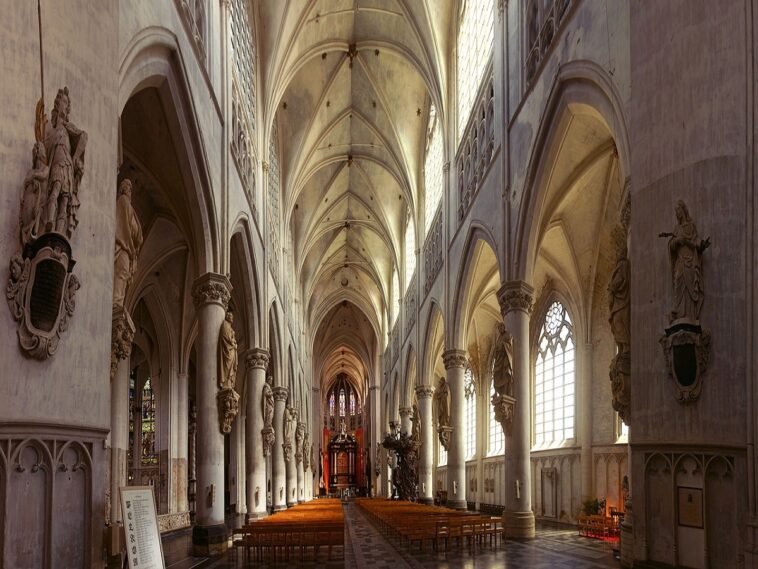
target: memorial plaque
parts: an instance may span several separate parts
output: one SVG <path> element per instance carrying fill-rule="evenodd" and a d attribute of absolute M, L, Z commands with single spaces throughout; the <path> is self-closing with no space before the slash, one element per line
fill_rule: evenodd
<path fill-rule="evenodd" d="M 153 489 L 151 486 L 120 487 L 121 506 L 127 556 L 130 569 L 165 569 Z"/>

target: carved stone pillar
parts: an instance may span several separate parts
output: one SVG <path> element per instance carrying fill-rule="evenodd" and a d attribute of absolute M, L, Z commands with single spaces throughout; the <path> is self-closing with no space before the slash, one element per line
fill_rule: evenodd
<path fill-rule="evenodd" d="M 411 421 L 413 410 L 411 407 L 401 407 L 399 410 L 401 421 L 400 432 L 407 435 L 410 435 L 412 430 L 412 423 Z"/>
<path fill-rule="evenodd" d="M 305 423 L 300 422 L 297 427 L 296 434 L 296 451 L 295 455 L 296 461 L 296 500 L 299 504 L 305 501 L 304 486 L 304 450 L 303 446 L 305 429 L 306 427 Z"/>
<path fill-rule="evenodd" d="M 177 431 L 177 445 L 176 454 L 177 460 L 175 495 L 177 512 L 188 512 L 188 500 L 187 489 L 188 485 L 189 433 L 189 403 L 188 392 L 189 380 L 187 372 L 177 374 L 177 415 L 176 419 Z"/>
<path fill-rule="evenodd" d="M 433 387 L 424 385 L 415 388 L 419 411 L 421 444 L 419 452 L 419 502 L 426 504 L 433 504 L 433 482 L 434 466 L 433 462 L 434 438 L 432 402 Z"/>
<path fill-rule="evenodd" d="M 194 281 L 193 295 L 198 323 L 198 336 L 195 344 L 197 357 L 196 391 L 197 395 L 197 451 L 196 462 L 197 474 L 196 499 L 197 505 L 196 524 L 193 530 L 193 548 L 196 556 L 220 555 L 226 551 L 228 531 L 224 521 L 224 436 L 219 428 L 219 412 L 217 402 L 219 363 L 218 365 L 219 332 L 225 317 L 232 287 L 226 276 L 213 273 L 207 273 Z"/>
<path fill-rule="evenodd" d="M 275 441 L 273 448 L 272 463 L 272 502 L 274 511 L 286 509 L 286 469 L 283 446 L 284 440 L 283 434 L 284 430 L 284 418 L 286 402 L 288 397 L 288 388 L 277 386 L 272 389 L 275 403 L 274 410 L 274 419 Z"/>
<path fill-rule="evenodd" d="M 447 372 L 446 376 L 450 394 L 450 424 L 452 431 L 448 451 L 447 482 L 448 499 L 447 503 L 448 507 L 463 510 L 467 509 L 466 492 L 464 409 L 465 408 L 464 373 L 467 362 L 466 351 L 452 349 L 444 352 L 442 356 Z"/>
<path fill-rule="evenodd" d="M 290 407 L 291 416 L 294 412 L 292 433 L 290 434 L 289 439 L 284 441 L 285 449 L 286 475 L 286 503 L 287 507 L 295 506 L 298 502 L 297 485 L 297 467 L 295 454 L 296 450 L 295 435 L 295 427 L 297 424 L 297 413 L 295 409 Z M 289 453 L 287 450 L 286 445 L 289 445 Z M 290 404 L 294 406 L 294 401 Z"/>
<path fill-rule="evenodd" d="M 269 352 L 264 349 L 254 348 L 247 351 L 245 355 L 247 388 L 246 415 L 246 450 L 247 494 L 248 520 L 267 516 L 266 501 L 267 482 L 266 477 L 266 464 L 263 447 L 263 441 L 261 432 L 263 428 L 262 397 L 265 375 L 269 360 Z"/>
<path fill-rule="evenodd" d="M 114 524 L 121 519 L 121 509 L 119 505 L 119 487 L 126 486 L 127 476 L 128 445 L 129 389 L 130 357 L 135 327 L 128 313 L 121 307 L 113 306 L 113 315 L 111 370 L 111 457 L 110 521 Z"/>
<path fill-rule="evenodd" d="M 529 380 L 529 319 L 533 305 L 533 288 L 522 281 L 512 281 L 505 284 L 498 292 L 498 298 L 503 316 L 505 327 L 513 337 L 514 354 L 513 361 L 513 392 L 515 403 L 512 413 L 511 429 L 505 431 L 505 509 L 503 515 L 506 535 L 510 537 L 533 538 L 535 533 L 535 522 L 531 504 L 530 436 L 531 414 Z"/>

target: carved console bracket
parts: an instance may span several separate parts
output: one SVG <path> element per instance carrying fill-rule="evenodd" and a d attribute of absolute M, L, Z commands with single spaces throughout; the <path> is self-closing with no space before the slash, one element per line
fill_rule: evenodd
<path fill-rule="evenodd" d="M 494 394 L 491 400 L 494 410 L 495 418 L 501 425 L 505 434 L 510 435 L 513 422 L 516 399 L 507 395 L 502 395 Z"/>
<path fill-rule="evenodd" d="M 231 432 L 232 423 L 239 412 L 239 395 L 232 387 L 218 392 L 217 397 L 219 420 L 221 433 L 228 434 Z"/>
<path fill-rule="evenodd" d="M 111 382 L 114 379 L 119 360 L 124 360 L 130 357 L 133 339 L 135 332 L 135 326 L 128 312 L 121 306 L 113 305 L 112 326 L 111 364 L 110 373 Z"/>
<path fill-rule="evenodd" d="M 263 453 L 264 457 L 269 456 L 273 448 L 275 441 L 275 435 L 273 427 L 264 427 L 261 431 L 262 438 L 263 442 Z"/>
<path fill-rule="evenodd" d="M 447 426 L 440 426 L 437 430 L 439 437 L 440 443 L 447 452 L 451 438 L 451 435 L 453 431 L 453 427 Z"/>

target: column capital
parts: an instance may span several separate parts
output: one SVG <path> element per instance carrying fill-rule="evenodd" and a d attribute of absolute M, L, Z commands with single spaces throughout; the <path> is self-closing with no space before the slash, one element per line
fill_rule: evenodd
<path fill-rule="evenodd" d="M 465 368 L 468 362 L 467 354 L 465 350 L 450 349 L 443 352 L 442 357 L 446 370 L 457 368 Z"/>
<path fill-rule="evenodd" d="M 217 304 L 221 306 L 226 310 L 230 297 L 232 286 L 226 275 L 209 272 L 195 279 L 192 288 L 192 295 L 194 302 L 196 308 L 209 304 Z"/>
<path fill-rule="evenodd" d="M 411 416 L 413 411 L 411 407 L 402 407 L 399 409 L 399 413 L 401 417 L 402 418 Z"/>
<path fill-rule="evenodd" d="M 498 290 L 497 295 L 503 317 L 512 311 L 519 310 L 530 315 L 534 304 L 534 289 L 524 281 L 517 280 L 504 283 L 502 287 Z"/>
<path fill-rule="evenodd" d="M 416 396 L 420 399 L 425 398 L 431 398 L 434 392 L 434 388 L 429 385 L 420 385 L 415 387 L 415 392 Z"/>
<path fill-rule="evenodd" d="M 287 388 L 279 386 L 272 387 L 272 391 L 275 401 L 281 401 L 286 402 L 289 392 Z"/>
<path fill-rule="evenodd" d="M 245 352 L 245 362 L 248 369 L 260 369 L 264 370 L 267 369 L 270 357 L 268 350 L 260 348 L 251 348 Z"/>

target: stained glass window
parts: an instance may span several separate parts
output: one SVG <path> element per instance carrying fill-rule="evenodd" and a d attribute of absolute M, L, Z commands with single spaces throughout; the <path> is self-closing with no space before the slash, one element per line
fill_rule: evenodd
<path fill-rule="evenodd" d="M 354 392 L 353 394 L 351 390 L 350 399 L 350 415 L 355 415 L 356 413 L 356 402 Z"/>
<path fill-rule="evenodd" d="M 341 389 L 339 395 L 339 411 L 340 417 L 345 417 L 345 393 L 344 389 Z"/>
<path fill-rule="evenodd" d="M 494 0 L 465 0 L 463 4 L 459 27 L 457 42 L 457 101 L 458 123 L 458 141 L 463 134 L 474 104 L 475 98 L 493 49 L 494 33 Z"/>
<path fill-rule="evenodd" d="M 489 413 L 489 430 L 488 453 L 489 456 L 493 456 L 503 454 L 504 450 L 504 436 L 503 429 L 500 423 L 496 420 L 495 415 L 494 407 L 491 403 L 492 398 L 496 393 L 494 387 L 494 382 L 491 383 Z"/>
<path fill-rule="evenodd" d="M 465 460 L 471 460 L 476 455 L 476 390 L 472 371 L 469 366 L 464 373 L 464 385 L 465 407 L 464 413 L 466 429 L 465 442 Z"/>
<path fill-rule="evenodd" d="M 575 347 L 573 337 L 573 326 L 567 311 L 561 303 L 556 301 L 552 304 L 547 312 L 538 343 L 535 367 L 535 441 L 537 445 L 556 444 L 574 437 L 575 403 Z"/>
<path fill-rule="evenodd" d="M 441 201 L 443 186 L 443 149 L 441 129 L 434 105 L 430 105 L 424 168 L 425 203 L 424 222 L 424 235 L 428 234 L 430 228 Z"/>
<path fill-rule="evenodd" d="M 141 461 L 142 465 L 158 464 L 158 457 L 155 450 L 155 425 L 156 421 L 155 404 L 155 400 L 150 377 L 145 382 L 142 391 L 141 416 Z"/>
<path fill-rule="evenodd" d="M 334 417 L 335 413 L 335 397 L 334 393 L 332 393 L 329 400 L 329 410 L 330 416 Z"/>

